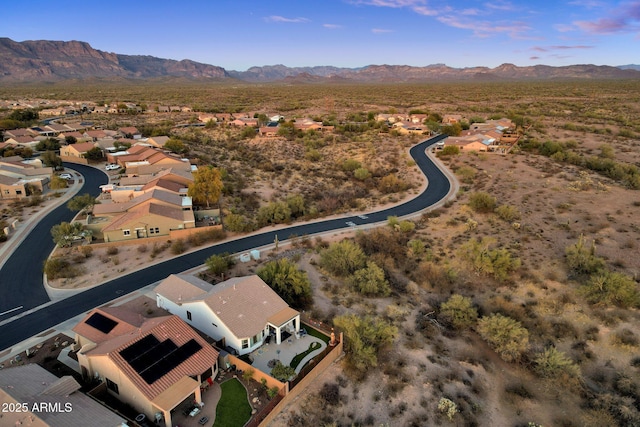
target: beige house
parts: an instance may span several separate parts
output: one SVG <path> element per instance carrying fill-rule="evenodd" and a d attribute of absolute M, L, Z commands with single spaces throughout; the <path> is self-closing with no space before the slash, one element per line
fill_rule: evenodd
<path fill-rule="evenodd" d="M 107 242 L 123 241 L 149 237 L 168 236 L 172 230 L 195 228 L 195 217 L 192 208 L 192 201 L 190 197 L 185 197 L 160 188 L 156 188 L 151 191 L 145 193 L 126 202 L 120 203 L 101 203 L 94 206 L 92 214 L 87 220 L 87 228 L 91 229 L 98 240 L 102 238 Z"/>
<path fill-rule="evenodd" d="M 27 196 L 27 187 L 29 186 L 44 193 L 46 189 L 54 170 L 50 167 L 43 167 L 42 163 L 39 159 L 33 160 L 25 160 L 17 156 L 13 156 L 0 159 L 0 199 L 20 199 Z"/>
<path fill-rule="evenodd" d="M 39 365 L 31 363 L 13 367 L 6 367 L 0 370 L 0 406 L 5 409 L 1 411 L 0 424 L 6 426 L 55 427 L 87 426 L 122 427 L 127 421 L 80 391 L 81 385 L 71 376 L 57 377 Z M 21 409 L 23 404 L 27 404 L 26 411 L 5 410 L 18 404 Z M 56 408 L 56 410 L 42 410 L 45 408 Z"/>
<path fill-rule="evenodd" d="M 292 308 L 272 289 L 256 275 L 232 278 L 218 284 L 212 285 L 194 276 L 182 274 L 169 276 L 155 288 L 158 306 L 180 317 L 195 328 L 218 341 L 224 341 L 224 346 L 230 351 L 241 355 L 250 353 L 272 337 L 277 344 L 281 343 L 285 336 L 297 334 L 300 329 L 300 314 Z"/>
<path fill-rule="evenodd" d="M 177 316 L 146 318 L 120 307 L 103 307 L 92 310 L 73 330 L 76 334 L 74 348 L 77 352 L 78 361 L 83 377 L 99 379 L 105 383 L 109 393 L 122 402 L 130 405 L 148 418 L 168 427 L 172 427 L 172 411 L 181 406 L 193 403 L 202 403 L 201 388 L 211 383 L 218 373 L 217 360 L 219 353 Z"/>
<path fill-rule="evenodd" d="M 93 142 L 85 142 L 83 143 L 69 144 L 60 148 L 60 157 L 65 161 L 73 161 L 77 159 L 85 159 L 87 152 L 96 147 Z"/>
<path fill-rule="evenodd" d="M 146 142 L 152 146 L 159 148 L 163 148 L 166 143 L 170 138 L 169 136 L 155 136 L 153 137 L 149 137 Z"/>

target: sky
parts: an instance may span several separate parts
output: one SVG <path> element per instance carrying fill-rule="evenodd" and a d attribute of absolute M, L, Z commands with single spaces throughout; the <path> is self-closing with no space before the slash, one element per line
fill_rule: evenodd
<path fill-rule="evenodd" d="M 327 65 L 352 68 L 375 64 L 423 66 L 442 63 L 457 68 L 480 66 L 495 67 L 504 63 L 526 66 L 542 64 L 556 66 L 579 64 L 613 65 L 640 64 L 640 0 L 529 0 L 462 1 L 410 0 L 281 0 L 277 1 L 189 0 L 179 1 L 157 0 L 112 0 L 105 2 L 55 0 L 11 1 L 3 5 L 0 35 L 16 41 L 33 40 L 87 41 L 93 48 L 119 54 L 146 55 L 179 60 L 188 59 L 239 71 L 255 66 L 282 64 L 291 67 Z"/>

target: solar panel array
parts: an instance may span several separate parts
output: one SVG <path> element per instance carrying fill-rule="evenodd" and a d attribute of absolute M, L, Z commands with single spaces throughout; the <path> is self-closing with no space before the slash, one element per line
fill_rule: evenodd
<path fill-rule="evenodd" d="M 190 357 L 203 347 L 193 338 L 183 345 L 179 347 L 170 339 L 160 342 L 157 338 L 152 335 L 148 335 L 130 346 L 120 351 L 120 354 L 139 375 L 150 385 L 165 375 Z"/>
<path fill-rule="evenodd" d="M 107 334 L 117 326 L 118 322 L 111 319 L 101 314 L 101 313 L 96 312 L 90 316 L 85 322 L 87 324 L 105 334 Z"/>

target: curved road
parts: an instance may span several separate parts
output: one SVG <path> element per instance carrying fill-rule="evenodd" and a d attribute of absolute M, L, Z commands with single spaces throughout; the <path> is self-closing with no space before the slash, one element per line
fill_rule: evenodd
<path fill-rule="evenodd" d="M 205 259 L 213 254 L 244 252 L 253 248 L 272 244 L 277 233 L 280 242 L 294 236 L 310 235 L 349 227 L 348 222 L 358 225 L 370 224 L 387 220 L 387 216 L 403 216 L 412 214 L 431 206 L 445 198 L 451 187 L 449 179 L 425 154 L 428 147 L 446 138 L 446 135 L 438 135 L 411 148 L 410 153 L 428 180 L 428 188 L 414 199 L 388 209 L 368 214 L 365 220 L 357 216 L 352 216 L 306 224 L 266 232 L 211 246 L 134 272 L 23 315 L 12 321 L 0 326 L 0 351 L 93 308 L 177 273 L 202 265 Z M 5 307 L 4 299 L 9 298 L 13 306 L 35 307 L 49 301 L 42 287 L 40 260 L 45 259 L 53 248 L 49 232 L 52 225 L 66 219 L 62 213 L 54 214 L 59 208 L 46 218 L 47 225 L 36 227 L 21 246 L 31 241 L 31 246 L 47 246 L 38 257 L 27 249 L 21 252 L 22 260 L 15 259 L 18 251 L 10 258 L 1 271 L 0 304 Z M 81 191 L 86 192 L 90 182 L 95 192 L 100 184 L 95 170 L 79 165 L 68 165 L 87 176 L 87 182 Z M 22 262 L 22 272 L 18 269 L 13 271 L 12 275 L 5 275 L 5 267 L 13 262 Z M 17 313 L 13 313 L 0 317 L 0 321 Z M 49 222 L 49 216 L 56 217 Z M 5 278 L 11 278 L 10 285 Z"/>

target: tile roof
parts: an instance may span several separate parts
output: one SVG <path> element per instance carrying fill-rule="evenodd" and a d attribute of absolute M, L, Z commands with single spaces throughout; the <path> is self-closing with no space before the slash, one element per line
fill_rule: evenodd
<path fill-rule="evenodd" d="M 287 313 L 297 312 L 289 307 L 287 303 L 261 279 L 256 275 L 232 278 L 213 286 L 197 278 L 187 275 L 172 275 L 160 283 L 155 289 L 157 293 L 177 303 L 204 301 L 215 315 L 225 324 L 236 337 L 241 338 L 254 336 L 264 328 L 270 318 L 276 316 L 284 310 L 292 310 Z"/>
<path fill-rule="evenodd" d="M 27 364 L 20 366 L 7 368 L 0 370 L 0 403 L 16 403 L 29 402 L 29 408 L 33 409 L 32 403 L 52 405 L 59 405 L 63 410 L 69 403 L 72 411 L 43 411 L 22 413 L 18 412 L 3 412 L 0 423 L 4 426 L 25 425 L 36 427 L 61 427 L 97 425 L 111 427 L 121 426 L 126 420 L 101 405 L 83 393 L 79 391 L 79 384 L 70 376 L 59 378 L 47 371 L 37 364 Z"/>
<path fill-rule="evenodd" d="M 172 315 L 157 318 L 145 319 L 139 328 L 100 344 L 95 348 L 84 353 L 89 359 L 95 356 L 107 355 L 113 363 L 135 386 L 150 402 L 160 395 L 174 384 L 180 382 L 183 377 L 201 374 L 211 367 L 216 363 L 219 353 L 183 321 L 178 316 Z M 149 335 L 153 335 L 158 341 L 172 340 L 179 347 L 193 339 L 202 347 L 186 360 L 175 367 L 153 383 L 148 384 L 123 357 L 120 352 Z"/>

